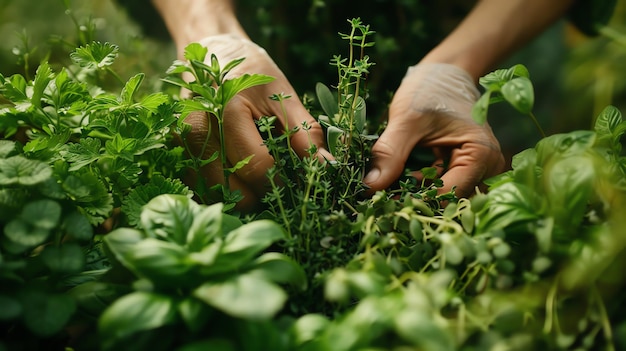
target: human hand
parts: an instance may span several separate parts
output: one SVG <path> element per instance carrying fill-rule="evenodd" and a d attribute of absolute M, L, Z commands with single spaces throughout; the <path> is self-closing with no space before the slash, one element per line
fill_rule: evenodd
<path fill-rule="evenodd" d="M 418 145 L 432 149 L 436 159 L 432 166 L 435 167 L 444 184 L 440 192 L 447 192 L 455 185 L 457 197 L 468 197 L 481 181 L 502 171 L 504 167 L 504 159 L 498 142 L 488 124 L 480 125 L 471 118 L 471 108 L 480 95 L 471 76 L 461 68 L 450 64 L 434 63 L 422 63 L 410 68 L 393 98 L 390 107 L 388 125 L 373 147 L 371 169 L 364 179 L 364 183 L 370 187 L 370 192 L 385 189 L 401 176 L 405 168 L 405 164 L 412 149 Z M 420 180 L 422 176 L 418 170 L 411 174 Z"/>
<path fill-rule="evenodd" d="M 322 159 L 332 159 L 330 153 L 324 149 L 324 141 L 322 128 L 306 110 L 298 98 L 292 86 L 264 49 L 242 37 L 228 34 L 208 37 L 198 42 L 215 55 L 222 66 L 235 59 L 245 57 L 244 61 L 229 72 L 226 79 L 246 74 L 263 74 L 277 78 L 273 82 L 243 90 L 229 102 L 224 111 L 224 138 L 228 168 L 249 156 L 255 155 L 247 164 L 229 177 L 230 190 L 240 190 L 245 198 L 237 204 L 237 208 L 244 211 L 253 209 L 268 190 L 266 172 L 274 163 L 255 124 L 255 120 L 263 116 L 276 116 L 279 124 L 275 130 L 300 128 L 305 121 L 311 128 L 307 131 L 299 129 L 291 138 L 291 146 L 300 157 L 309 156 L 307 151 L 311 142 L 317 146 L 318 151 L 316 156 Z M 186 135 L 186 141 L 193 155 L 206 159 L 220 149 L 220 143 L 216 118 L 207 118 L 206 113 L 196 112 L 188 115 L 184 121 L 192 126 L 190 133 Z M 222 165 L 220 161 L 214 161 L 203 167 L 198 174 L 194 174 L 189 181 L 195 182 L 198 176 L 204 177 L 209 186 L 224 183 Z M 281 93 L 292 97 L 283 101 L 284 112 L 279 102 L 271 100 L 270 95 Z M 209 133 L 209 141 L 203 155 L 199 155 L 206 139 Z"/>

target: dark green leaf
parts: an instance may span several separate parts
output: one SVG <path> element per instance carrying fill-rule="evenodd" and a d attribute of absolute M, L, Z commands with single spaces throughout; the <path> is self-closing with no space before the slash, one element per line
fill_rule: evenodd
<path fill-rule="evenodd" d="M 67 144 L 65 150 L 61 151 L 62 156 L 67 162 L 71 163 L 70 171 L 75 171 L 80 169 L 83 167 L 88 165 L 97 160 L 101 156 L 100 151 L 102 145 L 100 140 L 95 138 L 91 138 L 83 138 L 77 143 L 73 143 Z"/>
<path fill-rule="evenodd" d="M 123 213 L 128 217 L 129 224 L 133 226 L 137 225 L 139 223 L 141 214 L 143 207 L 147 204 L 154 198 L 160 195 L 167 194 L 174 194 L 183 195 L 190 197 L 192 193 L 187 186 L 177 179 L 166 178 L 160 175 L 156 175 L 149 179 L 148 183 L 142 184 L 132 189 L 128 195 L 123 199 L 121 208 Z"/>
<path fill-rule="evenodd" d="M 48 83 L 52 80 L 53 74 L 47 62 L 42 62 L 38 68 L 36 73 L 33 85 L 33 90 L 31 100 L 34 107 L 41 108 L 41 100 L 43 96 L 44 92 L 48 85 Z"/>
<path fill-rule="evenodd" d="M 209 351 L 207 350 L 216 351 L 236 351 L 237 349 L 232 342 L 226 339 L 211 338 L 206 340 L 198 341 L 186 344 L 181 347 L 176 349 L 176 351 Z"/>
<path fill-rule="evenodd" d="M 62 274 L 73 274 L 81 272 L 85 264 L 85 257 L 83 251 L 77 244 L 69 243 L 64 243 L 63 245 L 57 246 L 47 246 L 40 255 L 43 262 L 52 272 Z"/>
<path fill-rule="evenodd" d="M 0 321 L 7 321 L 18 317 L 22 312 L 22 308 L 21 304 L 19 300 L 13 297 L 5 295 L 0 295 Z"/>
<path fill-rule="evenodd" d="M 77 211 L 75 211 L 68 214 L 64 215 L 62 225 L 67 234 L 68 234 L 73 238 L 80 241 L 87 241 L 92 239 L 94 234 L 93 227 L 89 221 L 86 216 Z"/>
<path fill-rule="evenodd" d="M 517 77 L 507 82 L 502 86 L 501 91 L 502 95 L 508 103 L 509 102 L 515 109 L 524 114 L 528 114 L 532 111 L 534 103 L 534 92 L 532 82 L 527 77 Z"/>
<path fill-rule="evenodd" d="M 178 304 L 177 309 L 183 321 L 190 330 L 195 333 L 200 331 L 205 328 L 211 313 L 211 309 L 203 302 L 193 297 L 187 297 Z"/>
<path fill-rule="evenodd" d="M 44 337 L 49 337 L 63 330 L 73 314 L 76 308 L 74 301 L 68 296 L 64 294 L 47 294 L 41 291 L 33 290 L 26 290 L 21 293 L 19 297 L 23 308 L 23 321 L 30 331 L 39 336 Z"/>
<path fill-rule="evenodd" d="M 287 297 L 286 293 L 277 286 L 253 274 L 241 274 L 222 282 L 206 282 L 199 287 L 193 292 L 194 296 L 208 304 L 234 317 L 248 319 L 270 319 L 281 309 Z"/>
<path fill-rule="evenodd" d="M 176 320 L 176 310 L 174 302 L 170 296 L 149 292 L 135 292 L 124 296 L 114 302 L 102 315 L 99 319 L 98 328 L 104 340 L 109 339 L 112 341 L 126 337 L 138 332 L 150 330 L 174 323 Z"/>

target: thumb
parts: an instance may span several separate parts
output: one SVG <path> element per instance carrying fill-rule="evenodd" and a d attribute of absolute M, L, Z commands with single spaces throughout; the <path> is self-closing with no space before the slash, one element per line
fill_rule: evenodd
<path fill-rule="evenodd" d="M 372 148 L 372 161 L 370 170 L 362 181 L 371 189 L 367 193 L 374 193 L 375 191 L 382 190 L 388 187 L 401 176 L 410 152 L 409 145 L 412 145 L 407 134 L 410 129 L 402 126 L 398 123 L 394 124 L 390 122 L 388 126 L 376 142 Z"/>

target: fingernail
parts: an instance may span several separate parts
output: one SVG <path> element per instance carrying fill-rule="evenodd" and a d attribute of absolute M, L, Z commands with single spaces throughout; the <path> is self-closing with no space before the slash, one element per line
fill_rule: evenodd
<path fill-rule="evenodd" d="M 363 182 L 367 184 L 375 182 L 380 176 L 380 171 L 378 168 L 374 168 L 370 170 L 370 171 L 365 177 L 363 180 Z"/>

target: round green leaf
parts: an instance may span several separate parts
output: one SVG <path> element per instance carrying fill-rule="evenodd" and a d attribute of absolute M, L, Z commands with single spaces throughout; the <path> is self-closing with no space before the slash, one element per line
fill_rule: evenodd
<path fill-rule="evenodd" d="M 47 246 L 43 251 L 40 256 L 44 263 L 52 272 L 64 274 L 68 274 L 79 273 L 83 268 L 85 264 L 85 257 L 83 251 L 77 244 L 70 243 L 66 243 L 60 246 Z"/>
<path fill-rule="evenodd" d="M 19 316 L 22 312 L 22 307 L 19 301 L 12 297 L 4 295 L 0 295 L 0 321 L 5 321 L 13 319 Z"/>
<path fill-rule="evenodd" d="M 34 227 L 24 221 L 20 218 L 17 218 L 6 224 L 4 228 L 4 235 L 14 243 L 24 247 L 33 247 L 43 243 L 49 238 L 50 231 L 46 229 Z"/>
<path fill-rule="evenodd" d="M 32 185 L 42 182 L 49 178 L 52 174 L 52 170 L 47 163 L 40 161 L 28 159 L 20 155 L 19 155 L 4 159 L 0 159 L 0 185 L 9 185 L 13 184 Z"/>
<path fill-rule="evenodd" d="M 51 336 L 61 331 L 66 325 L 70 319 L 76 308 L 74 301 L 68 295 L 60 294 L 49 295 L 41 291 L 33 290 L 22 291 L 20 295 L 21 303 L 23 307 L 23 321 L 30 331 L 38 336 L 45 337 Z"/>
<path fill-rule="evenodd" d="M 151 292 L 143 292 L 139 291 L 124 296 L 114 302 L 109 308 L 104 311 L 99 320 L 98 327 L 103 339 L 112 338 L 111 342 L 133 334 L 140 331 L 144 331 L 161 327 L 176 322 L 176 312 L 175 305 L 171 297 L 164 295 Z"/>
<path fill-rule="evenodd" d="M 53 229 L 58 225 L 62 210 L 61 205 L 55 201 L 46 199 L 42 199 L 28 203 L 24 207 L 21 214 L 21 217 L 30 224 L 38 228 L 45 229 Z"/>
<path fill-rule="evenodd" d="M 78 240 L 85 241 L 92 239 L 94 234 L 92 225 L 86 217 L 78 211 L 74 211 L 64 216 L 63 222 L 63 226 L 66 232 L 74 238 Z"/>
<path fill-rule="evenodd" d="M 534 92 L 532 83 L 527 77 L 518 77 L 512 79 L 504 84 L 501 89 L 501 93 L 507 102 L 509 102 L 515 109 L 524 114 L 528 114 L 532 111 L 534 103 Z"/>
<path fill-rule="evenodd" d="M 208 304 L 234 317 L 249 319 L 268 319 L 273 317 L 282 307 L 287 298 L 286 293 L 276 285 L 253 274 L 243 274 L 222 282 L 208 282 L 203 284 L 193 292 L 194 296 Z"/>
<path fill-rule="evenodd" d="M 146 278 L 156 285 L 165 286 L 177 286 L 180 284 L 195 284 L 195 282 L 189 280 L 186 274 L 192 266 L 191 262 L 188 258 L 188 252 L 176 244 L 152 238 L 147 238 L 135 244 L 132 250 L 127 253 L 126 258 L 127 267 L 140 276 Z"/>

